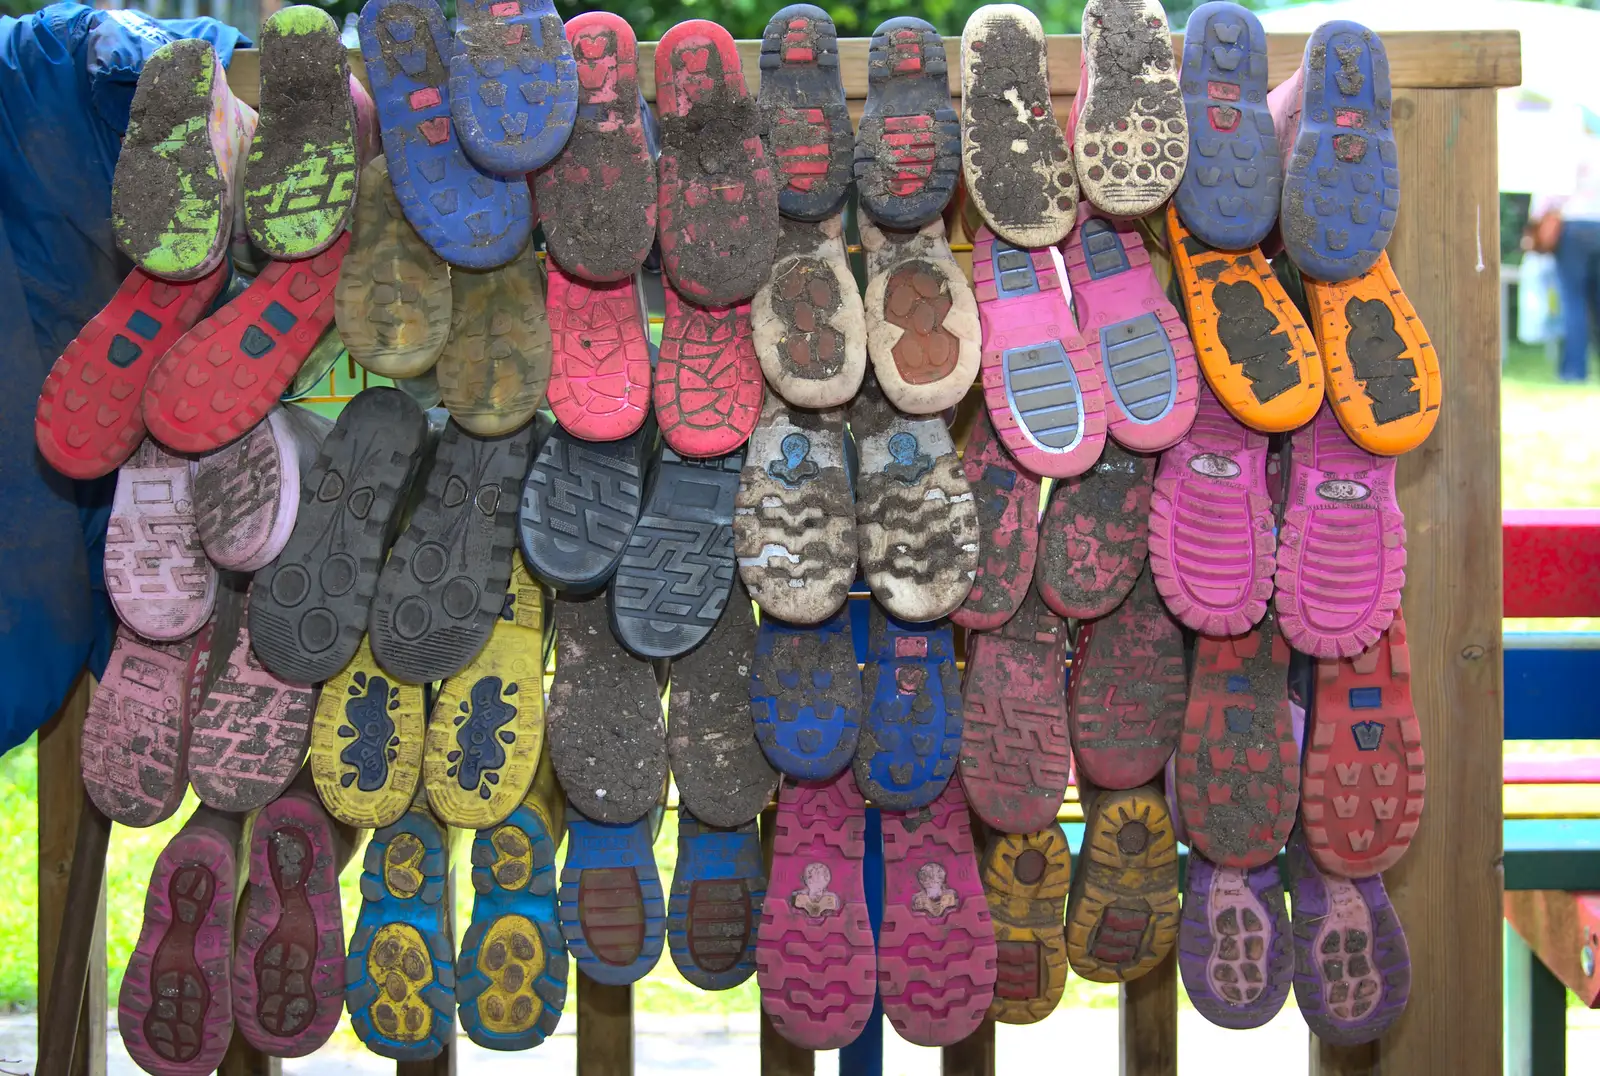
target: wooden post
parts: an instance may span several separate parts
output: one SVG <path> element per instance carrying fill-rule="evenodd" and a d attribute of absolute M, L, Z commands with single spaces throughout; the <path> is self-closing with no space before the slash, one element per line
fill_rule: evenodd
<path fill-rule="evenodd" d="M 104 900 L 105 888 L 105 861 L 110 829 L 110 821 L 85 798 L 80 807 L 65 905 L 69 908 L 101 907 L 95 930 L 66 930 L 61 934 L 49 980 L 49 994 L 41 999 L 41 1011 L 54 1014 L 78 1011 L 87 1003 L 89 973 L 96 951 L 104 960 L 105 948 Z M 80 1020 L 65 1019 L 40 1021 L 38 1076 L 63 1076 L 74 1071 L 74 1057 L 87 1059 L 91 1044 L 78 1038 Z M 105 982 L 103 973 L 99 981 L 99 995 L 104 996 Z"/>
<path fill-rule="evenodd" d="M 632 986 L 613 986 L 596 983 L 580 970 L 578 974 L 578 1045 L 577 1076 L 631 1076 L 633 1070 Z"/>
<path fill-rule="evenodd" d="M 92 887 L 94 908 L 68 906 L 75 848 L 79 839 L 80 811 L 92 811 L 81 779 L 80 754 L 83 721 L 96 683 L 86 671 L 80 675 L 57 714 L 39 732 L 37 744 L 38 786 L 38 996 L 43 1004 L 51 998 L 52 977 L 64 931 L 71 923 L 73 932 L 92 915 L 84 988 L 72 1007 L 77 1023 L 71 1058 L 59 1063 L 57 1071 L 75 1076 L 103 1076 L 106 1070 L 106 989 L 104 847 L 101 843 L 98 885 Z M 41 1057 L 45 1054 L 46 1033 L 58 1020 L 75 1018 L 46 1008 L 40 1013 L 39 1038 Z"/>
<path fill-rule="evenodd" d="M 1411 648 L 1413 693 L 1426 751 L 1427 799 L 1422 823 L 1407 855 L 1384 878 L 1409 942 L 1413 975 L 1407 1011 L 1379 1045 L 1377 1062 L 1386 1073 L 1497 1073 L 1501 1071 L 1501 930 L 1502 560 L 1500 491 L 1499 229 L 1495 90 L 1484 88 L 1440 89 L 1398 88 L 1392 108 L 1405 194 L 1389 252 L 1398 276 L 1432 338 L 1443 370 L 1443 408 L 1430 440 L 1398 461 L 1399 500 L 1407 519 L 1407 584 L 1403 596 Z"/>
<path fill-rule="evenodd" d="M 1175 948 L 1152 970 L 1140 978 L 1120 987 L 1120 1076 L 1177 1076 L 1177 1004 L 1178 982 L 1177 955 Z"/>
<path fill-rule="evenodd" d="M 761 1076 L 813 1076 L 815 1065 L 815 1053 L 791 1043 L 775 1030 L 767 1013 L 762 1009 L 759 1014 L 760 1034 Z M 759 817 L 759 828 L 763 859 L 769 878 L 775 833 L 776 806 L 768 806 Z"/>
<path fill-rule="evenodd" d="M 941 1066 L 941 1076 L 995 1076 L 995 1020 L 986 1016 L 979 1028 L 969 1037 L 954 1045 L 942 1049 Z"/>

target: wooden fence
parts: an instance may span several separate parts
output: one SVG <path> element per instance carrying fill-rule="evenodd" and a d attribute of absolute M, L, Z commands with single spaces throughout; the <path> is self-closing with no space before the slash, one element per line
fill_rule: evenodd
<path fill-rule="evenodd" d="M 1502 1054 L 1502 905 L 1501 748 L 1502 736 L 1499 244 L 1496 88 L 1520 83 L 1520 35 L 1509 31 L 1396 33 L 1384 36 L 1392 68 L 1394 122 L 1404 180 L 1402 208 L 1389 251 L 1397 272 L 1437 348 L 1445 381 L 1444 408 L 1433 436 L 1399 462 L 1399 499 L 1406 516 L 1409 558 L 1404 602 L 1412 643 L 1414 697 L 1424 732 L 1428 769 L 1427 814 L 1408 855 L 1385 879 L 1409 939 L 1414 978 L 1408 1011 L 1379 1043 L 1355 1049 L 1311 1043 L 1313 1074 L 1499 1074 Z M 71 1061 L 53 1056 L 50 1073 L 104 1073 L 105 1066 L 104 821 L 79 820 L 85 800 L 79 775 L 78 742 L 90 684 L 85 678 L 39 741 L 39 951 L 42 1046 L 63 1030 L 76 1047 Z M 1121 1070 L 1126 1076 L 1177 1074 L 1177 969 L 1172 958 L 1120 992 Z M 632 990 L 598 985 L 579 975 L 569 1014 L 578 1028 L 578 1072 L 584 1076 L 615 1076 L 632 1070 Z M 1079 38 L 1053 35 L 1048 45 L 1056 114 L 1065 120 L 1078 79 Z M 987 1023 L 967 1041 L 943 1050 L 943 1073 L 979 1076 L 994 1072 L 994 1027 Z M 782 1040 L 762 1021 L 761 1072 L 770 1076 L 810 1074 L 814 1057 Z M 858 118 L 866 93 L 866 39 L 840 41 L 841 67 L 852 113 Z M 1270 80 L 1282 83 L 1300 62 L 1306 35 L 1273 33 L 1270 37 Z M 229 82 L 245 101 L 257 100 L 258 56 L 243 50 L 233 59 Z M 276 1071 L 276 1062 L 235 1049 L 222 1068 L 229 1074 Z M 399 1076 L 452 1073 L 453 1052 L 428 1065 L 397 1065 Z M 758 42 L 739 43 L 751 88 L 759 81 Z M 652 97 L 653 44 L 644 44 L 639 68 L 647 97 Z M 947 40 L 952 92 L 959 95 L 959 41 Z M 63 985 L 51 995 L 59 945 L 65 948 Z M 78 1009 L 77 1035 L 65 1023 Z"/>

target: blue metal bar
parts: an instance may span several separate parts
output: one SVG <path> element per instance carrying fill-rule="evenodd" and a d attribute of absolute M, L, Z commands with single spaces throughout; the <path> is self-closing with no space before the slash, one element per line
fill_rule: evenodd
<path fill-rule="evenodd" d="M 885 890 L 885 874 L 881 830 L 881 812 L 876 808 L 868 808 L 866 812 L 865 851 L 863 866 L 863 881 L 875 946 L 882 924 Z M 841 1049 L 839 1059 L 839 1076 L 881 1076 L 883 1070 L 884 1022 L 881 997 L 875 996 L 873 1010 L 861 1035 L 852 1043 Z"/>

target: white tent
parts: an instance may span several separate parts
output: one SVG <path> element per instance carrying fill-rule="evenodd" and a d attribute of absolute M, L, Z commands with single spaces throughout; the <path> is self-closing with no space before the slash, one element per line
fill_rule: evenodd
<path fill-rule="evenodd" d="M 1522 33 L 1523 86 L 1499 90 L 1499 172 L 1502 191 L 1562 193 L 1551 188 L 1551 177 L 1575 173 L 1577 145 L 1582 137 L 1600 135 L 1600 15 L 1600 11 L 1522 0 L 1334 0 L 1258 12 L 1268 31 L 1310 31 L 1329 19 L 1351 19 L 1377 31 L 1517 29 Z"/>

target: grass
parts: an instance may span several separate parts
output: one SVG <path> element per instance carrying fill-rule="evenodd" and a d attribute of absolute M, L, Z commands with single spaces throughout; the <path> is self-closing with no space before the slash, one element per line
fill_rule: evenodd
<path fill-rule="evenodd" d="M 1574 386 L 1558 383 L 1541 348 L 1513 345 L 1502 384 L 1502 491 L 1506 507 L 1600 507 L 1600 384 Z M 37 841 L 34 808 L 38 784 L 35 746 L 32 740 L 0 758 L 0 848 L 12 879 L 11 898 L 0 902 L 0 1008 L 24 1008 L 36 1005 Z M 114 1000 L 141 923 L 143 894 L 156 858 L 192 808 L 193 795 L 170 821 L 146 830 L 113 829 L 108 860 L 108 954 L 110 997 Z M 636 988 L 638 1011 L 659 1015 L 726 1015 L 755 1012 L 757 996 L 754 980 L 722 993 L 705 993 L 685 983 L 665 953 L 659 965 Z M 1070 977 L 1063 1004 L 1110 1008 L 1116 1004 L 1117 988 L 1089 983 Z M 459 930 L 469 921 L 472 895 L 468 857 L 469 840 L 456 842 Z M 676 820 L 669 812 L 655 846 L 665 892 L 669 892 L 676 851 Z M 341 876 L 347 933 L 353 930 L 358 904 L 359 854 Z M 1587 620 L 1505 622 L 1508 630 L 1600 630 L 1600 617 Z M 1522 745 L 1518 749 L 1550 751 L 1593 750 L 1595 745 Z"/>

